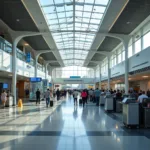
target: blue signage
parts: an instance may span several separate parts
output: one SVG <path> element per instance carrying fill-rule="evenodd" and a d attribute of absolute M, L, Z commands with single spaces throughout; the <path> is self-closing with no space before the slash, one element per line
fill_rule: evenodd
<path fill-rule="evenodd" d="M 43 81 L 43 85 L 46 87 L 47 87 L 48 81 L 49 80 L 43 79 L 45 80 L 41 80 Z"/>
<path fill-rule="evenodd" d="M 42 78 L 36 77 L 31 77 L 30 80 L 30 82 L 41 82 L 42 80 Z"/>
<path fill-rule="evenodd" d="M 80 76 L 71 76 L 69 77 L 73 79 L 82 78 Z"/>
<path fill-rule="evenodd" d="M 26 62 L 29 62 L 27 63 L 31 62 L 31 54 L 32 53 L 28 52 L 26 54 Z"/>
<path fill-rule="evenodd" d="M 52 87 L 52 83 L 49 83 L 49 87 Z"/>

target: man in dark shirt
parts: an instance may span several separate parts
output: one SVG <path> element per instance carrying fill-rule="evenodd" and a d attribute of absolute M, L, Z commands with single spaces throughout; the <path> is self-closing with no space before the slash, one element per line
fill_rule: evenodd
<path fill-rule="evenodd" d="M 148 88 L 147 95 L 149 98 L 150 96 L 150 90 Z"/>
<path fill-rule="evenodd" d="M 56 92 L 57 98 L 57 102 L 60 98 L 60 92 L 58 88 Z"/>
<path fill-rule="evenodd" d="M 36 104 L 39 102 L 40 105 L 40 97 L 41 93 L 40 93 L 39 89 L 37 89 L 36 94 Z"/>
<path fill-rule="evenodd" d="M 120 100 L 122 96 L 122 92 L 121 94 L 120 90 L 117 90 L 116 97 L 117 101 L 119 99 Z"/>

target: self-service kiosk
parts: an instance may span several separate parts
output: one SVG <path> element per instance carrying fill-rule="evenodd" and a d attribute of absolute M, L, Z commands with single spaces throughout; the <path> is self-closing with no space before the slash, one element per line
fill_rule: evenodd
<path fill-rule="evenodd" d="M 136 126 L 139 127 L 139 103 L 137 103 L 135 99 L 131 98 L 124 98 L 122 102 L 123 106 L 123 121 L 124 125 L 128 127 L 132 126 Z"/>
<path fill-rule="evenodd" d="M 105 111 L 113 111 L 114 109 L 113 95 L 106 95 L 105 100 Z"/>

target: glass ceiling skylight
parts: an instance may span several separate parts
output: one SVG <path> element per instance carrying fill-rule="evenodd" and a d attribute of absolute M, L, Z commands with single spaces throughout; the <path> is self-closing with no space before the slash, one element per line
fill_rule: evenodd
<path fill-rule="evenodd" d="M 61 56 L 66 66 L 73 65 L 78 65 L 82 66 L 87 56 L 91 46 L 95 37 L 96 33 L 100 27 L 101 21 L 105 13 L 109 0 L 39 0 L 42 9 L 48 24 L 50 30 L 58 48 Z"/>

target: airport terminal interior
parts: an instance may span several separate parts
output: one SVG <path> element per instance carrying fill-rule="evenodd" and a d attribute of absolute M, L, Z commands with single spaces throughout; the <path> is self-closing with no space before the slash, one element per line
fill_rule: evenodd
<path fill-rule="evenodd" d="M 150 150 L 150 0 L 0 0 L 0 149 L 5 150 L 110 150 Z"/>

